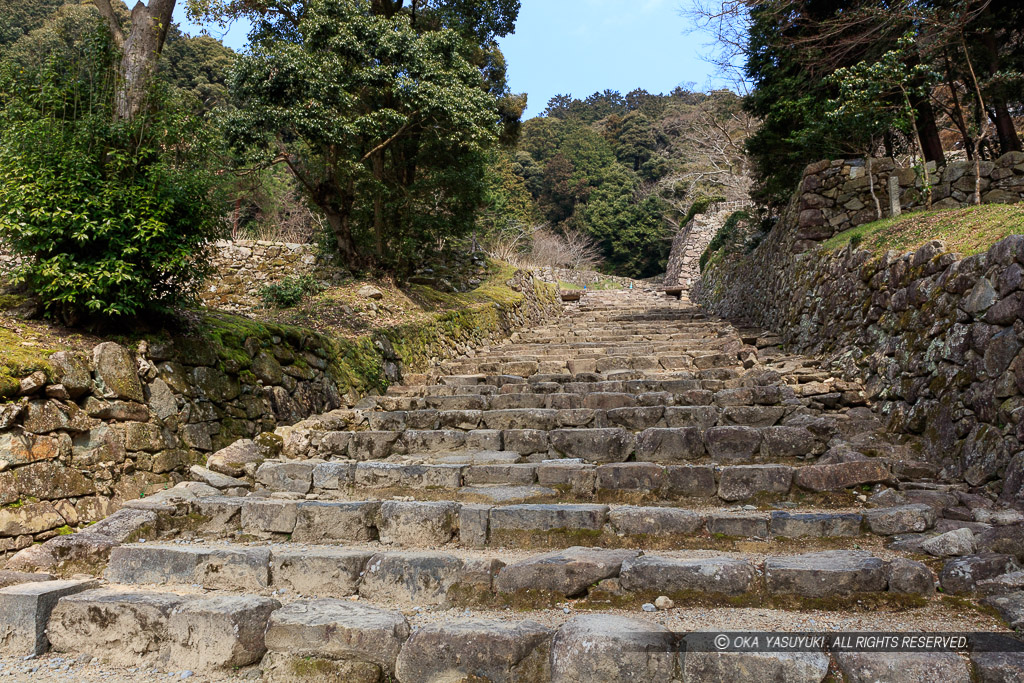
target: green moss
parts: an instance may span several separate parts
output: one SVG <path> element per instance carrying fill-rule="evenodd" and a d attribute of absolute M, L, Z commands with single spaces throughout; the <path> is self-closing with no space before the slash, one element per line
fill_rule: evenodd
<path fill-rule="evenodd" d="M 37 371 L 44 371 L 50 378 L 52 370 L 48 361 L 49 356 L 61 349 L 52 349 L 35 346 L 23 346 L 24 336 L 6 328 L 0 328 L 0 397 L 11 397 L 16 395 L 20 388 L 20 380 Z"/>
<path fill-rule="evenodd" d="M 68 525 L 63 526 L 56 529 L 57 534 L 62 536 L 71 535 L 75 533 L 73 529 Z"/>

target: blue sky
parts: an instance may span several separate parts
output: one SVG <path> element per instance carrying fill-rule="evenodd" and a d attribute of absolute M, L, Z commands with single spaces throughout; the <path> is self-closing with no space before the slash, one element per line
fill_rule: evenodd
<path fill-rule="evenodd" d="M 712 67 L 701 59 L 706 38 L 699 34 L 686 34 L 687 20 L 678 13 L 683 0 L 523 0 L 516 33 L 502 40 L 501 45 L 509 66 L 509 80 L 512 91 L 529 93 L 529 107 L 525 117 L 539 115 L 554 94 L 569 93 L 580 98 L 605 89 L 620 90 L 623 94 L 639 86 L 653 93 L 667 92 L 679 85 L 695 82 L 699 89 L 708 85 Z M 244 48 L 246 27 L 235 25 L 227 32 L 210 26 L 209 31 L 236 49 Z M 187 24 L 181 4 L 175 14 L 185 31 L 196 33 L 198 28 Z"/>

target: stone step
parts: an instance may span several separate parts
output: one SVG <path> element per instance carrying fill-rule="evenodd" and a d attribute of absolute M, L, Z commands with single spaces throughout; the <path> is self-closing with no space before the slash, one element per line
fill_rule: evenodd
<path fill-rule="evenodd" d="M 708 462 L 725 463 L 751 463 L 757 460 L 790 461 L 810 460 L 826 451 L 831 437 L 826 424 L 811 423 L 810 427 L 787 425 L 756 427 L 740 425 L 714 425 L 717 412 L 706 407 L 671 407 L 660 410 L 664 426 L 648 427 L 643 423 L 620 426 L 631 418 L 647 414 L 647 408 L 626 408 L 612 410 L 603 415 L 585 411 L 531 411 L 492 413 L 488 419 L 494 429 L 393 429 L 354 431 L 291 430 L 285 433 L 284 456 L 291 459 L 349 459 L 359 461 L 383 460 L 391 457 L 438 453 L 489 451 L 508 451 L 534 459 L 578 458 L 591 463 L 625 462 L 631 458 L 641 462 L 682 463 Z M 449 423 L 458 425 L 457 414 L 444 416 Z M 599 416 L 608 419 L 602 427 L 593 426 Z M 471 413 L 461 426 L 469 426 L 475 414 Z M 737 417 L 741 410 L 730 413 Z"/>
<path fill-rule="evenodd" d="M 564 547 L 570 545 L 621 547 L 731 547 L 733 539 L 754 539 L 774 543 L 828 538 L 835 546 L 869 533 L 885 537 L 924 532 L 936 525 L 936 511 L 926 504 L 870 509 L 845 508 L 834 512 L 806 511 L 797 508 L 770 511 L 742 510 L 711 506 L 693 507 L 624 505 L 589 503 L 531 503 L 487 504 L 440 500 L 296 500 L 251 497 L 243 498 L 200 498 L 190 503 L 191 515 L 167 527 L 185 535 L 194 534 L 216 537 L 246 537 L 309 543 L 343 543 L 376 541 L 402 547 L 420 547 L 450 544 L 463 547 Z"/>
<path fill-rule="evenodd" d="M 141 585 L 190 585 L 212 590 L 338 598 L 357 596 L 374 604 L 393 606 L 504 607 L 546 606 L 570 598 L 594 604 L 637 607 L 664 594 L 680 604 L 735 604 L 738 597 L 748 606 L 809 605 L 824 599 L 853 601 L 870 596 L 875 599 L 927 598 L 934 593 L 935 577 L 925 564 L 904 559 L 886 561 L 861 550 L 837 550 L 765 557 L 699 553 L 647 554 L 637 550 L 573 547 L 505 562 L 496 556 L 463 554 L 438 551 L 415 552 L 304 545 L 242 546 L 149 543 L 122 546 L 113 550 L 105 576 L 111 583 Z"/>
<path fill-rule="evenodd" d="M 715 389 L 705 389 L 696 381 L 684 381 L 688 388 L 673 387 L 673 391 L 596 391 L 578 390 L 573 386 L 566 386 L 564 391 L 548 392 L 531 386 L 517 392 L 496 392 L 492 395 L 472 394 L 426 397 L 386 396 L 373 399 L 382 412 L 421 410 L 473 410 L 484 411 L 495 410 L 550 409 L 560 410 L 599 409 L 605 410 L 630 407 L 661 407 L 707 405 L 718 407 L 752 407 L 775 406 L 789 402 L 790 412 L 800 406 L 791 387 L 777 385 Z M 629 389 L 644 389 L 648 387 L 615 387 Z M 780 420 L 784 413 L 775 417 L 772 422 Z"/>
<path fill-rule="evenodd" d="M 635 397 L 625 394 L 594 394 L 583 397 L 583 403 L 591 407 L 566 408 L 517 407 L 513 408 L 437 410 L 427 409 L 364 412 L 368 432 L 417 432 L 538 430 L 548 432 L 561 429 L 601 428 L 622 428 L 634 434 L 651 430 L 650 437 L 669 436 L 681 429 L 697 430 L 690 438 L 705 439 L 710 449 L 728 433 L 730 439 L 738 439 L 745 432 L 744 441 L 752 440 L 753 449 L 745 445 L 735 456 L 767 450 L 766 458 L 776 449 L 772 444 L 785 440 L 787 455 L 821 454 L 826 450 L 829 423 L 823 420 L 814 421 L 805 413 L 795 414 L 799 406 L 739 405 L 715 406 L 703 404 L 679 405 L 636 405 Z M 570 404 L 574 401 L 562 401 L 575 396 L 562 394 L 551 397 L 535 396 L 537 403 Z M 705 433 L 720 427 L 717 438 Z M 440 449 L 429 447 L 425 450 L 451 450 L 444 444 Z M 723 431 L 733 427 L 745 428 L 740 431 Z M 820 437 L 808 428 L 807 424 L 815 428 Z M 516 400 L 519 406 L 528 401 Z M 654 399 L 658 396 L 639 395 Z"/>
<path fill-rule="evenodd" d="M 595 465 L 578 459 L 528 461 L 515 452 L 485 451 L 466 455 L 438 455 L 435 461 L 420 463 L 333 461 L 266 461 L 256 472 L 256 482 L 264 491 L 296 494 L 345 495 L 382 491 L 397 495 L 473 494 L 464 490 L 484 486 L 538 486 L 550 489 L 545 495 L 568 495 L 609 500 L 625 499 L 635 500 L 720 499 L 728 502 L 749 501 L 766 502 L 827 492 L 843 492 L 852 487 L 895 480 L 887 461 L 879 459 L 804 466 L 781 464 L 724 465 L 668 464 L 661 462 L 626 462 Z M 938 507 L 957 507 L 955 500 Z"/>
<path fill-rule="evenodd" d="M 542 376 L 527 378 L 509 375 L 480 374 L 451 376 L 442 374 L 437 379 L 448 383 L 436 384 L 417 384 L 406 386 L 394 386 L 388 389 L 388 395 L 406 395 L 414 391 L 435 391 L 442 395 L 451 395 L 455 393 L 510 393 L 566 391 L 585 393 L 600 391 L 639 393 L 654 391 L 686 391 L 696 389 L 714 390 L 777 383 L 781 375 L 771 375 L 762 379 L 763 372 L 745 372 L 729 368 L 654 373 L 648 377 L 638 371 L 611 371 L 607 373 L 582 372 L 571 375 L 553 374 L 542 381 Z M 557 389 L 553 385 L 567 385 Z"/>
<path fill-rule="evenodd" d="M 61 598 L 49 617 L 47 634 L 53 650 L 60 653 L 86 654 L 111 664 L 139 668 L 157 665 L 198 672 L 224 675 L 238 668 L 259 663 L 266 652 L 265 635 L 270 618 L 282 605 L 273 598 L 249 595 L 181 595 L 169 592 L 130 590 L 120 587 L 104 587 Z"/>
<path fill-rule="evenodd" d="M 673 632 L 661 616 L 638 613 L 570 613 L 543 623 L 502 612 L 469 610 L 456 617 L 427 618 L 353 601 L 330 598 L 292 600 L 276 608 L 274 600 L 243 595 L 212 598 L 112 587 L 63 598 L 49 621 L 55 650 L 91 655 L 109 664 L 137 667 L 158 663 L 164 667 L 224 675 L 242 661 L 257 660 L 265 680 L 372 681 L 391 680 L 403 683 L 449 680 L 521 681 L 530 683 L 604 681 L 608 683 L 690 681 L 726 683 L 743 680 L 823 681 L 836 674 L 851 680 L 925 681 L 1013 680 L 996 676 L 1020 670 L 1020 653 L 973 653 L 968 660 L 951 653 L 898 654 L 815 651 L 799 653 L 721 651 L 713 646 L 708 631 L 742 631 L 742 620 L 719 617 L 713 620 L 686 618 L 695 630 Z M 767 616 L 783 622 L 790 613 L 770 611 Z"/>

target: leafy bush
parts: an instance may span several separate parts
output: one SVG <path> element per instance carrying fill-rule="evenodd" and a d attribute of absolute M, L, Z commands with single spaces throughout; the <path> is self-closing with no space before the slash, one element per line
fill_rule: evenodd
<path fill-rule="evenodd" d="M 97 22 L 89 32 L 68 33 L 30 61 L 11 59 L 0 66 L 0 236 L 14 252 L 27 258 L 14 277 L 42 297 L 47 314 L 71 325 L 86 316 L 109 319 L 129 317 L 150 309 L 164 310 L 193 296 L 208 265 L 204 247 L 219 231 L 215 178 L 211 168 L 213 136 L 203 122 L 187 114 L 188 105 L 167 90 L 153 91 L 148 109 L 128 122 L 114 117 L 115 71 L 118 55 L 105 28 Z"/>
<path fill-rule="evenodd" d="M 307 275 L 299 277 L 286 277 L 279 282 L 263 286 L 258 292 L 265 305 L 281 308 L 288 308 L 297 305 L 306 295 L 321 292 L 323 287 L 312 276 Z"/>

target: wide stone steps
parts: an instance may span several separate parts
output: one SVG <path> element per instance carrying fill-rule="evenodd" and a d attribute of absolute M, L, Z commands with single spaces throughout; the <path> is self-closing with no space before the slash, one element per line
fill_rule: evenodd
<path fill-rule="evenodd" d="M 862 485 L 895 481 L 899 478 L 887 461 L 879 458 L 820 464 L 799 465 L 774 463 L 724 465 L 706 464 L 669 464 L 654 462 L 615 462 L 597 465 L 578 459 L 542 460 L 533 462 L 516 452 L 496 451 L 467 452 L 415 457 L 413 462 L 394 462 L 339 460 L 266 461 L 255 474 L 256 483 L 267 490 L 302 494 L 331 491 L 401 489 L 413 494 L 434 494 L 488 485 L 548 487 L 543 495 L 561 495 L 665 499 L 721 497 L 725 501 L 758 500 L 780 500 L 799 493 L 840 491 Z M 210 477 L 210 483 L 226 489 L 238 485 L 236 481 L 219 482 Z"/>
<path fill-rule="evenodd" d="M 832 652 L 823 647 L 799 653 L 722 651 L 706 631 L 742 631 L 746 613 L 755 612 L 763 619 L 783 623 L 791 612 L 733 609 L 712 620 L 679 609 L 653 614 L 579 611 L 566 606 L 564 612 L 511 615 L 506 611 L 468 609 L 458 614 L 383 607 L 362 599 L 294 598 L 288 593 L 274 597 L 251 593 L 156 590 L 112 584 L 63 596 L 53 604 L 32 611 L 33 626 L 57 653 L 90 656 L 134 670 L 157 666 L 221 678 L 257 664 L 264 680 L 422 683 L 428 681 L 470 680 L 532 683 L 606 681 L 693 681 L 730 683 L 743 680 L 767 680 L 820 683 L 836 673 L 852 680 L 946 681 L 951 682 L 1010 680 L 1021 659 L 1019 654 L 977 652 L 966 659 L 947 653 L 913 654 Z M 828 561 L 827 580 L 853 597 L 866 587 L 868 595 L 895 593 L 888 584 L 912 574 L 870 557 L 846 558 L 838 564 L 825 558 L 765 563 L 765 578 L 755 578 L 769 590 L 790 591 L 805 586 L 806 565 Z M 719 588 L 750 574 L 724 560 L 705 576 L 681 562 L 669 563 L 648 556 L 621 560 L 618 578 L 603 580 L 609 583 L 637 582 L 657 586 L 679 582 L 708 584 L 711 575 L 730 576 Z M 884 628 L 893 611 L 865 617 L 877 629 Z M 888 675 L 897 665 L 901 677 Z M 902 611 L 901 620 L 915 620 Z"/>
<path fill-rule="evenodd" d="M 697 391 L 715 392 L 725 389 L 736 389 L 745 387 L 737 372 L 676 373 L 672 378 L 653 378 L 631 377 L 640 373 L 625 371 L 615 373 L 613 378 L 594 374 L 556 375 L 552 380 L 526 382 L 523 378 L 504 375 L 491 375 L 446 376 L 441 378 L 451 384 L 396 386 L 390 387 L 384 397 L 420 397 L 461 395 L 534 394 L 569 393 L 573 394 L 612 393 L 638 394 L 666 392 L 671 393 Z M 756 386 L 781 386 L 769 384 Z"/>
<path fill-rule="evenodd" d="M 344 598 L 356 596 L 373 604 L 392 606 L 506 607 L 533 608 L 550 606 L 570 598 L 595 606 L 636 607 L 665 595 L 680 606 L 721 604 L 786 607 L 814 606 L 827 597 L 833 605 L 867 599 L 908 605 L 919 604 L 934 593 L 935 577 L 925 564 L 904 559 L 884 560 L 864 551 L 836 550 L 786 555 L 753 556 L 738 554 L 685 553 L 659 554 L 626 549 L 569 548 L 504 560 L 492 555 L 443 552 L 406 552 L 383 549 L 291 545 L 259 546 L 255 545 L 147 544 L 122 546 L 113 550 L 104 578 L 115 584 L 199 586 L 208 589 L 276 595 L 294 593 L 303 598 Z"/>
<path fill-rule="evenodd" d="M 93 579 L 0 573 L 0 655 L 40 653 L 48 647 L 69 661 L 83 653 L 142 673 L 144 667 L 193 671 L 198 681 L 261 677 L 268 681 L 443 683 L 469 681 L 500 683 L 772 681 L 1008 681 L 1024 669 L 1020 655 L 975 653 L 969 659 L 950 654 L 721 652 L 706 644 L 706 630 L 928 630 L 997 631 L 1024 626 L 1023 519 L 977 490 L 943 481 L 937 467 L 913 460 L 914 440 L 892 438 L 868 407 L 861 385 L 834 374 L 813 359 L 783 354 L 774 336 L 707 319 L 688 304 L 637 291 L 588 293 L 560 322 L 513 334 L 509 342 L 469 351 L 347 409 L 316 416 L 239 446 L 236 462 L 226 449 L 191 471 L 195 480 L 124 505 L 124 509 L 52 551 L 68 553 L 54 574 L 89 571 Z"/>
<path fill-rule="evenodd" d="M 575 545 L 617 547 L 732 547 L 732 540 L 755 539 L 778 545 L 786 541 L 829 540 L 831 547 L 849 547 L 848 540 L 868 534 L 882 537 L 925 532 L 935 526 L 939 511 L 927 502 L 868 509 L 852 507 L 825 512 L 794 506 L 774 510 L 740 509 L 705 504 L 696 506 L 656 506 L 586 503 L 530 503 L 496 504 L 470 503 L 453 500 L 404 500 L 365 498 L 307 500 L 252 497 L 201 497 L 190 503 L 190 517 L 171 526 L 179 533 L 223 538 L 244 537 L 311 543 L 344 543 L 376 541 L 402 547 L 435 547 L 450 544 L 467 548 L 494 547 L 565 547 Z"/>
<path fill-rule="evenodd" d="M 625 462 L 630 459 L 641 462 L 681 463 L 706 461 L 716 463 L 749 463 L 760 459 L 769 462 L 803 458 L 824 453 L 829 437 L 802 426 L 753 427 L 736 425 L 699 427 L 701 419 L 706 424 L 714 418 L 714 412 L 680 408 L 666 410 L 670 419 L 655 424 L 677 425 L 669 427 L 648 427 L 649 421 L 627 421 L 638 409 L 621 409 L 627 414 L 609 424 L 627 424 L 628 428 L 620 426 L 592 427 L 590 420 L 570 427 L 557 423 L 548 427 L 493 429 L 420 429 L 345 431 L 300 431 L 288 435 L 284 454 L 290 458 L 350 459 L 359 461 L 380 460 L 398 456 L 461 452 L 508 451 L 535 461 L 557 458 L 580 459 L 589 463 Z"/>

